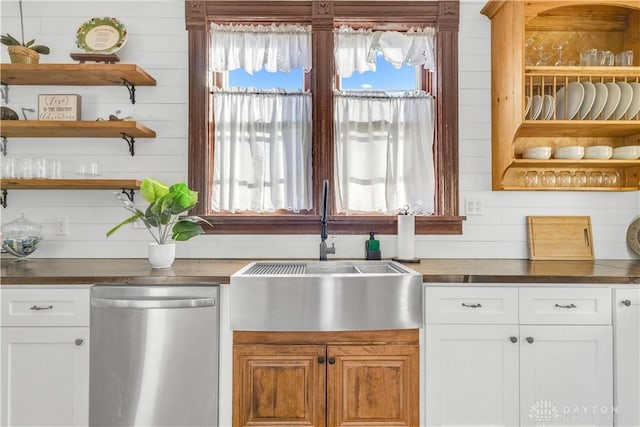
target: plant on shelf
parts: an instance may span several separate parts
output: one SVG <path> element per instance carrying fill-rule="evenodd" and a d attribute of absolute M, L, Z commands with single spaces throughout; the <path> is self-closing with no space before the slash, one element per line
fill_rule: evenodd
<path fill-rule="evenodd" d="M 155 241 L 149 245 L 149 257 L 152 264 L 155 268 L 170 267 L 175 257 L 175 244 L 171 241 L 186 241 L 204 232 L 201 223 L 211 224 L 199 216 L 179 216 L 195 206 L 198 199 L 198 193 L 189 189 L 184 182 L 178 183 L 168 186 L 158 181 L 146 178 L 142 181 L 140 189 L 144 199 L 150 203 L 145 211 L 136 208 L 126 196 L 120 193 L 116 196 L 124 202 L 125 208 L 133 214 L 111 229 L 106 233 L 108 237 L 125 225 L 133 223 L 139 220 L 146 226 Z M 165 255 L 165 260 L 155 263 L 152 257 L 156 251 L 166 251 L 171 253 Z"/>
<path fill-rule="evenodd" d="M 25 43 L 24 34 L 24 29 L 22 7 L 22 1 L 19 1 L 20 20 L 22 41 L 17 40 L 16 38 L 7 33 L 0 36 L 0 42 L 4 45 L 8 46 L 9 55 L 12 63 L 28 63 L 26 64 L 38 63 L 40 54 L 46 55 L 50 53 L 49 47 L 42 45 L 35 45 L 35 39 L 30 40 Z"/>

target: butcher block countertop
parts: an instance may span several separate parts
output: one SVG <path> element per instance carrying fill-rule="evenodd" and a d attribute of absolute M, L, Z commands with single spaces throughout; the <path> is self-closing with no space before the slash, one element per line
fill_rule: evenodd
<path fill-rule="evenodd" d="M 37 284 L 49 284 L 53 285 L 109 283 L 138 284 L 194 284 L 203 283 L 228 284 L 231 275 L 254 260 L 244 259 L 177 259 L 172 268 L 153 270 L 146 259 L 81 259 L 35 258 L 25 263 L 13 263 L 13 257 L 3 256 L 1 262 L 0 283 L 4 285 Z M 419 263 L 409 263 L 404 265 L 422 274 L 425 282 L 468 283 L 548 283 L 640 284 L 640 260 L 553 261 L 533 261 L 518 259 L 424 259 Z"/>

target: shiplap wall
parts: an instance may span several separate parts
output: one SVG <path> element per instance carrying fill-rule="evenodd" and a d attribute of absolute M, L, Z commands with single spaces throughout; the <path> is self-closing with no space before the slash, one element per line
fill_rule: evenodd
<path fill-rule="evenodd" d="M 187 175 L 187 40 L 183 1 L 25 1 L 23 5 L 26 38 L 51 46 L 52 55 L 42 57 L 42 62 L 57 63 L 72 62 L 68 53 L 75 51 L 75 31 L 80 24 L 93 16 L 114 16 L 123 22 L 129 33 L 127 44 L 119 53 L 122 63 L 137 63 L 157 79 L 157 86 L 136 88 L 136 105 L 129 104 L 127 90 L 119 87 L 10 87 L 8 106 L 19 112 L 23 107 L 36 109 L 38 93 L 69 93 L 82 95 L 82 114 L 84 121 L 106 116 L 119 110 L 155 130 L 158 138 L 136 140 L 136 157 L 130 156 L 125 142 L 117 139 L 53 138 L 49 139 L 9 138 L 9 157 L 44 156 L 63 160 L 63 170 L 71 175 L 79 163 L 97 161 L 104 177 L 141 178 L 151 176 L 169 182 L 185 180 Z M 464 234 L 459 236 L 417 236 L 415 256 L 438 258 L 527 258 L 526 215 L 588 215 L 592 217 L 596 257 L 603 259 L 627 259 L 636 257 L 625 244 L 626 228 L 640 213 L 640 192 L 619 193 L 569 192 L 492 192 L 490 182 L 491 155 L 490 146 L 490 21 L 480 13 L 483 1 L 462 0 L 460 30 L 460 201 L 462 207 L 466 198 L 481 199 L 484 211 L 482 216 L 469 216 L 464 225 Z M 146 257 L 147 230 L 126 228 L 107 240 L 104 233 L 128 214 L 109 191 L 9 191 L 9 206 L 0 213 L 3 224 L 14 219 L 23 211 L 31 221 L 43 224 L 46 239 L 34 257 Z M 284 236 L 214 235 L 197 237 L 177 245 L 177 257 L 208 258 L 312 258 L 317 256 L 319 239 L 316 235 Z M 1 33 L 20 34 L 17 2 L 1 0 Z M 336 240 L 338 258 L 362 257 L 365 236 L 340 236 Z M 380 236 L 383 256 L 390 257 L 396 254 L 395 236 Z M 54 222 L 57 217 L 69 218 L 69 236 L 54 236 Z M 9 61 L 4 47 L 0 55 L 3 64 Z"/>

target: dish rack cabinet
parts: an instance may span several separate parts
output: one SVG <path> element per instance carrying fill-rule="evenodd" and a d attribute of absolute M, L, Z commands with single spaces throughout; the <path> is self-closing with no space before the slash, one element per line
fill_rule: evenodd
<path fill-rule="evenodd" d="M 131 103 L 135 103 L 135 86 L 156 86 L 156 80 L 143 69 L 136 64 L 86 64 L 0 64 L 0 76 L 2 84 L 2 98 L 8 102 L 8 88 L 12 85 L 63 86 L 122 86 L 127 89 Z M 136 121 L 123 120 L 85 121 L 2 120 L 0 130 L 2 141 L 1 150 L 3 155 L 7 156 L 7 138 L 24 137 L 44 138 L 61 137 L 114 138 L 123 139 L 127 144 L 130 155 L 134 155 L 135 138 L 155 138 L 156 132 Z M 135 179 L 35 179 L 5 178 L 0 180 L 0 206 L 7 207 L 8 190 L 69 190 L 86 189 L 121 190 L 129 199 L 133 200 L 134 191 L 140 188 L 140 181 Z"/>
<path fill-rule="evenodd" d="M 523 151 L 529 147 L 548 146 L 554 150 L 566 146 L 593 146 L 606 145 L 616 147 L 640 144 L 640 113 L 633 114 L 628 110 L 605 118 L 604 112 L 594 117 L 589 107 L 582 113 L 575 111 L 575 99 L 571 99 L 570 84 L 577 82 L 583 84 L 596 83 L 640 86 L 640 3 L 636 0 L 580 0 L 538 1 L 490 0 L 481 11 L 491 19 L 492 45 L 492 190 L 632 191 L 640 189 L 640 159 L 620 160 L 606 159 L 557 159 L 539 160 L 522 158 Z M 633 64 L 622 66 L 580 66 L 580 52 L 589 49 L 618 53 L 627 50 L 633 51 Z M 531 99 L 536 96 L 552 98 L 551 108 L 534 119 L 531 113 Z M 550 52 L 564 42 L 562 65 L 553 65 L 559 57 L 547 55 L 545 64 L 531 47 L 542 47 Z M 556 176 L 553 180 L 531 180 L 526 177 L 532 174 Z M 557 179 L 566 174 L 574 179 Z"/>

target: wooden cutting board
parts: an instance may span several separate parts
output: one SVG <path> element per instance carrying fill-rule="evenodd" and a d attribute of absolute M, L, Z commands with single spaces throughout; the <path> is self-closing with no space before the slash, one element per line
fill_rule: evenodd
<path fill-rule="evenodd" d="M 531 260 L 594 260 L 594 255 L 590 216 L 527 216 L 528 228 L 529 252 Z"/>

